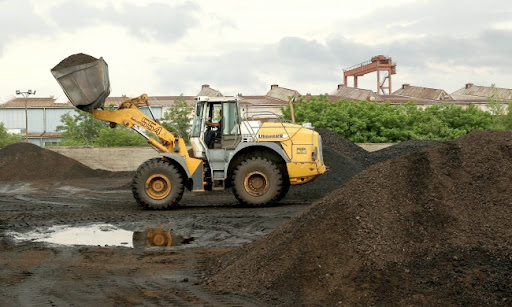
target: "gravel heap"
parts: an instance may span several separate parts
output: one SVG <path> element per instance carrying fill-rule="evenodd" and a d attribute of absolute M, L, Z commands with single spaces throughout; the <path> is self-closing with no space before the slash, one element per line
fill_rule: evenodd
<path fill-rule="evenodd" d="M 323 147 L 333 150 L 340 154 L 352 159 L 357 158 L 361 158 L 359 157 L 364 156 L 369 153 L 364 149 L 345 138 L 336 133 L 329 130 L 316 128 L 318 129 L 314 129 L 321 135 Z"/>
<path fill-rule="evenodd" d="M 63 60 L 53 68 L 52 67 L 51 71 L 55 71 L 63 69 L 77 65 L 87 64 L 95 61 L 99 59 L 92 56 L 86 54 L 80 53 L 77 54 L 75 54 L 68 57 Z"/>
<path fill-rule="evenodd" d="M 408 141 L 396 144 L 378 151 L 368 152 L 361 147 L 334 132 L 324 129 L 315 129 L 322 137 L 324 162 L 328 168 L 327 172 L 313 181 L 303 185 L 299 185 L 291 188 L 285 200 L 290 200 L 297 201 L 301 200 L 314 201 L 322 198 L 338 188 L 353 177 L 371 165 L 379 163 L 405 155 L 416 152 L 440 143 L 439 141 Z"/>
<path fill-rule="evenodd" d="M 73 159 L 30 143 L 16 143 L 3 147 L 0 151 L 0 168 L 3 172 L 0 172 L 0 181 L 26 181 L 53 180 L 74 179 L 88 177 L 102 177 L 109 176 L 113 173 L 102 170 L 94 170 Z"/>
<path fill-rule="evenodd" d="M 323 152 L 324 162 L 328 168 L 328 171 L 311 182 L 306 184 L 296 186 L 292 186 L 285 200 L 301 201 L 312 202 L 320 199 L 332 192 L 364 169 L 363 165 L 357 160 L 348 157 L 329 147 L 324 147 Z"/>
<path fill-rule="evenodd" d="M 445 142 L 421 151 L 373 165 L 336 190 L 260 240 L 237 249 L 216 260 L 214 270 L 206 281 L 213 289 L 257 295 L 272 304 L 293 305 L 450 305 L 512 305 L 512 226 L 512 132 L 475 131 L 455 141 Z"/>
<path fill-rule="evenodd" d="M 377 151 L 367 153 L 366 155 L 362 155 L 358 157 L 358 161 L 366 168 L 366 167 L 392 159 L 415 152 L 428 148 L 441 143 L 441 141 L 423 140 L 415 140 L 411 141 L 405 141 Z"/>

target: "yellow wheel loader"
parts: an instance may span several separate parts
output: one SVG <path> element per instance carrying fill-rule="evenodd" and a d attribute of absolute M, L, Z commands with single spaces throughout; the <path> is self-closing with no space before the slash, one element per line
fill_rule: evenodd
<path fill-rule="evenodd" d="M 311 128 L 275 120 L 263 120 L 254 113 L 250 118 L 245 114 L 240 114 L 240 97 L 197 97 L 191 134 L 191 149 L 188 150 L 184 141 L 181 137 L 168 131 L 153 117 L 147 115 L 138 108 L 143 104 L 149 107 L 147 94 L 124 101 L 115 111 L 103 109 L 104 103 L 110 92 L 107 63 L 102 58 L 89 60 L 84 63 L 75 64 L 70 58 L 64 60 L 51 71 L 72 104 L 80 109 L 91 113 L 95 118 L 110 122 L 112 128 L 117 124 L 133 129 L 143 136 L 161 153 L 161 157 L 148 160 L 138 167 L 132 182 L 132 191 L 135 199 L 143 208 L 162 209 L 177 205 L 186 189 L 193 192 L 200 192 L 230 188 L 240 203 L 254 206 L 272 204 L 284 198 L 291 185 L 297 185 L 309 182 L 325 172 L 326 168 L 322 155 L 322 143 L 320 135 Z"/>

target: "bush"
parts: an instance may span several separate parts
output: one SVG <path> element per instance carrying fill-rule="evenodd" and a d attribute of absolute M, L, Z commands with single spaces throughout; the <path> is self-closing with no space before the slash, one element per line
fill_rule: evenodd
<path fill-rule="evenodd" d="M 0 123 L 0 148 L 2 148 L 7 145 L 20 142 L 24 139 L 21 135 L 9 133 L 5 127 L 3 123 Z"/>
<path fill-rule="evenodd" d="M 492 118 L 490 114 L 480 110 L 474 106 L 470 106 L 466 109 L 452 104 L 436 104 L 423 109 L 417 106 L 414 102 L 398 105 L 392 105 L 388 102 L 382 103 L 364 101 L 360 102 L 351 102 L 342 99 L 334 102 L 329 102 L 326 95 L 320 95 L 308 101 L 300 99 L 293 103 L 296 121 L 300 123 L 311 122 L 315 127 L 328 129 L 341 135 L 353 142 L 362 143 L 369 142 L 373 143 L 392 142 L 397 142 L 420 139 L 425 140 L 451 140 L 466 134 L 475 129 L 490 129 L 492 125 Z M 289 106 L 282 110 L 285 118 L 291 118 Z"/>

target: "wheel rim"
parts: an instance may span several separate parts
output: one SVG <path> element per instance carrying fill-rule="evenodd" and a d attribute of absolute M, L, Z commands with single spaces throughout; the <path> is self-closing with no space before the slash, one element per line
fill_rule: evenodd
<path fill-rule="evenodd" d="M 164 246 L 166 243 L 166 239 L 162 234 L 158 234 L 153 237 L 153 245 L 156 246 Z"/>
<path fill-rule="evenodd" d="M 170 194 L 171 190 L 171 183 L 168 177 L 162 174 L 155 174 L 151 176 L 146 180 L 145 189 L 147 194 L 153 199 L 164 199 Z"/>
<path fill-rule="evenodd" d="M 269 187 L 269 181 L 267 176 L 261 172 L 255 171 L 248 174 L 245 178 L 244 183 L 244 187 L 247 193 L 253 196 L 259 196 L 263 195 L 268 191 Z"/>

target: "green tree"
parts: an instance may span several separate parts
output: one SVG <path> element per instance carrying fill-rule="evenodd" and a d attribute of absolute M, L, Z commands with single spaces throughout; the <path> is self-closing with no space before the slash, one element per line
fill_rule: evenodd
<path fill-rule="evenodd" d="M 125 146 L 143 146 L 147 144 L 147 140 L 134 131 L 122 126 L 117 125 L 115 128 L 110 128 L 110 123 L 94 118 L 91 113 L 86 112 L 76 109 L 77 113 L 73 115 L 64 114 L 61 118 L 62 125 L 57 126 L 57 131 L 63 131 L 62 136 L 62 140 L 58 145 L 67 146 L 78 146 L 85 145 L 102 147 Z M 105 109 L 115 109 L 112 105 Z"/>
<path fill-rule="evenodd" d="M 365 101 L 357 102 L 347 101 L 343 99 L 329 103 L 327 95 L 321 95 L 306 101 L 300 97 L 293 104 L 297 123 L 310 122 L 316 127 L 328 129 L 337 133 L 354 142 L 397 142 L 418 139 L 449 140 L 459 137 L 475 129 L 489 129 L 491 125 L 491 117 L 489 113 L 480 110 L 473 106 L 464 109 L 453 104 L 437 104 L 424 109 L 419 107 L 413 102 L 397 105 L 386 103 L 369 102 Z M 290 108 L 286 107 L 282 109 L 284 118 L 290 118 Z"/>
<path fill-rule="evenodd" d="M 0 148 L 2 148 L 7 145 L 20 142 L 24 139 L 21 135 L 9 133 L 5 127 L 3 123 L 0 122 Z"/>
<path fill-rule="evenodd" d="M 94 141 L 94 145 L 100 147 L 112 147 L 135 146 L 142 146 L 147 145 L 147 140 L 134 131 L 123 126 L 118 125 L 114 128 L 104 128 L 100 129 L 99 134 L 96 140 Z"/>
<path fill-rule="evenodd" d="M 173 107 L 165 112 L 162 118 L 162 126 L 169 131 L 176 133 L 184 139 L 186 143 L 189 143 L 190 123 L 192 112 L 194 108 L 188 105 L 187 102 L 183 96 L 183 93 L 177 98 L 175 99 Z"/>
<path fill-rule="evenodd" d="M 493 122 L 492 120 L 493 125 L 492 128 L 496 130 L 502 130 L 511 129 L 507 127 L 509 119 L 508 120 L 505 116 L 511 108 L 507 107 L 510 102 L 510 97 L 507 102 L 506 97 L 502 97 L 499 92 L 494 83 L 491 86 L 492 90 L 492 94 L 487 98 L 487 106 L 492 116 Z"/>
<path fill-rule="evenodd" d="M 510 102 L 509 101 L 507 109 L 507 113 L 503 116 L 503 124 L 505 129 L 508 130 L 512 130 L 512 102 Z M 512 97 L 509 99 L 512 101 Z"/>
<path fill-rule="evenodd" d="M 74 115 L 67 113 L 61 116 L 62 125 L 56 127 L 56 131 L 62 131 L 62 140 L 59 145 L 66 146 L 89 145 L 93 145 L 101 129 L 107 127 L 108 123 L 94 118 L 91 113 L 85 112 L 75 108 L 76 111 Z"/>

